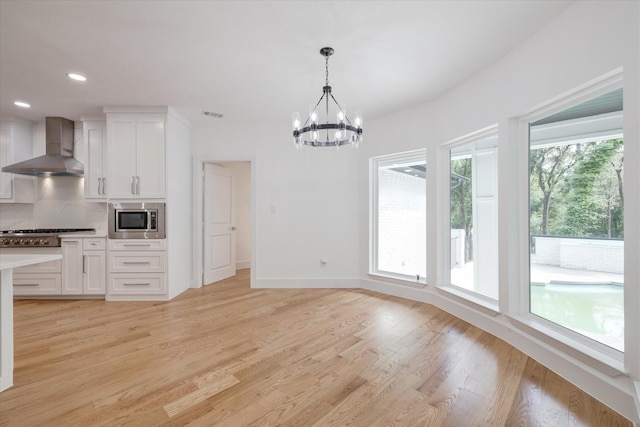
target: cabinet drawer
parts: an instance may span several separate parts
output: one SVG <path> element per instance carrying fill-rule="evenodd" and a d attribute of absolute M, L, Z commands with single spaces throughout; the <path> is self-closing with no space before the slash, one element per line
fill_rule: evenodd
<path fill-rule="evenodd" d="M 83 250 L 105 250 L 106 248 L 106 243 L 104 238 L 84 238 L 83 241 Z"/>
<path fill-rule="evenodd" d="M 14 274 L 25 273 L 23 274 L 42 273 L 61 273 L 62 269 L 62 262 L 63 261 L 59 260 L 52 261 L 19 267 L 14 269 Z"/>
<path fill-rule="evenodd" d="M 165 294 L 165 274 L 130 273 L 126 274 L 109 274 L 109 294 L 116 295 L 138 295 L 161 294 Z"/>
<path fill-rule="evenodd" d="M 124 272 L 165 272 L 165 251 L 130 251 L 109 252 L 109 272 L 113 273 Z"/>
<path fill-rule="evenodd" d="M 47 295 L 61 295 L 61 274 L 14 274 L 13 277 L 14 282 L 13 287 L 14 296 Z"/>
<path fill-rule="evenodd" d="M 165 250 L 165 239 L 151 239 L 147 240 L 143 239 L 109 239 L 109 249 L 113 251 L 114 250 L 122 251 L 127 250 L 135 251 L 154 250 Z"/>

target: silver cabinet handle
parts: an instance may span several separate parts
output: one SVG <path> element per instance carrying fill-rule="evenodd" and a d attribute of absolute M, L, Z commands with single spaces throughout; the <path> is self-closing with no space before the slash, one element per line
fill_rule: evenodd
<path fill-rule="evenodd" d="M 37 286 L 39 285 L 36 283 L 25 283 L 21 284 L 17 283 L 14 283 L 13 286 L 26 286 L 30 287 Z"/>
<path fill-rule="evenodd" d="M 135 176 L 131 176 L 131 194 L 134 195 L 135 193 Z"/>
<path fill-rule="evenodd" d="M 122 245 L 126 247 L 151 247 L 151 244 L 147 244 L 143 243 L 139 244 L 135 244 L 131 243 L 132 244 L 126 244 L 126 243 Z"/>
<path fill-rule="evenodd" d="M 82 270 L 83 273 L 86 273 L 86 263 L 87 255 L 83 255 L 83 259 Z"/>
<path fill-rule="evenodd" d="M 140 177 L 138 176 L 136 176 L 136 194 L 140 195 Z"/>
<path fill-rule="evenodd" d="M 123 261 L 123 264 L 130 265 L 146 265 L 152 263 L 149 261 Z"/>
<path fill-rule="evenodd" d="M 106 178 L 102 178 L 102 194 L 105 195 L 106 195 Z"/>
<path fill-rule="evenodd" d="M 150 283 L 123 283 L 124 286 L 149 286 L 152 284 Z"/>
<path fill-rule="evenodd" d="M 230 231 L 234 231 L 238 229 L 237 228 L 233 226 L 230 228 L 232 230 Z"/>
<path fill-rule="evenodd" d="M 97 178 L 98 182 L 98 193 L 99 195 L 102 194 L 101 187 L 101 178 Z"/>

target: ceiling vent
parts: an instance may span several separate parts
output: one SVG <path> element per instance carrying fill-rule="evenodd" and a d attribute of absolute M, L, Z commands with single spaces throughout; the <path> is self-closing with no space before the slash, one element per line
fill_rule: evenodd
<path fill-rule="evenodd" d="M 214 112 L 208 111 L 203 110 L 201 114 L 205 116 L 208 116 L 214 118 L 222 118 L 224 117 L 223 114 Z"/>

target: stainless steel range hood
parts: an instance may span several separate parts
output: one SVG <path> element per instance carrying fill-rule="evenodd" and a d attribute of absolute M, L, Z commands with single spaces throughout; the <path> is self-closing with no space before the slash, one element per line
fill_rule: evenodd
<path fill-rule="evenodd" d="M 46 117 L 45 121 L 46 137 L 46 154 L 42 156 L 31 159 L 3 167 L 2 172 L 35 176 L 83 176 L 84 172 L 84 165 L 73 157 L 74 122 L 70 120 L 60 117 Z"/>

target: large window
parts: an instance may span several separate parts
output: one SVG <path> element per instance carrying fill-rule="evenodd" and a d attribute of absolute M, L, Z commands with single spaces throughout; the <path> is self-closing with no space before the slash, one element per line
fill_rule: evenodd
<path fill-rule="evenodd" d="M 457 145 L 450 150 L 450 279 L 452 285 L 485 297 L 495 302 L 498 300 L 498 242 L 497 197 L 497 136 L 492 134 Z"/>
<path fill-rule="evenodd" d="M 529 165 L 530 293 L 530 313 L 619 351 L 624 351 L 624 315 L 623 304 L 624 282 L 624 148 L 622 130 L 622 89 L 617 89 L 534 122 L 530 124 Z"/>
<path fill-rule="evenodd" d="M 426 274 L 426 155 L 424 149 L 420 151 L 381 157 L 372 159 L 372 209 L 373 215 L 372 236 L 371 273 L 378 274 L 424 283 Z"/>

